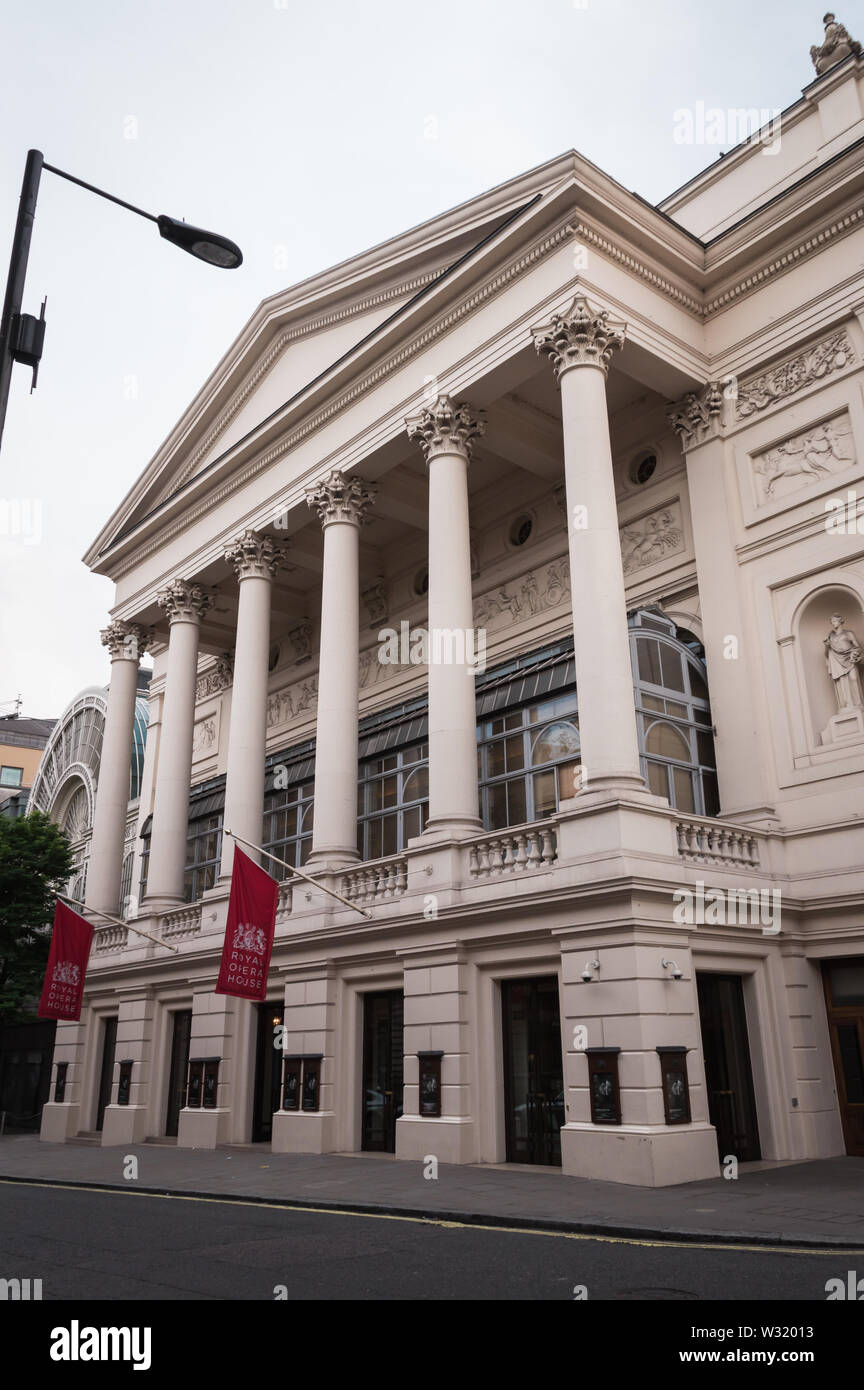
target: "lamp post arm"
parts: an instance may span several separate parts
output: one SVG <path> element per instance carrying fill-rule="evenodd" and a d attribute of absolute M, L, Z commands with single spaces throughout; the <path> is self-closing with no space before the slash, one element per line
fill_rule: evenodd
<path fill-rule="evenodd" d="M 60 169 L 43 161 L 44 169 L 105 199 L 123 207 L 153 222 L 158 222 L 158 217 L 143 210 L 138 207 Z"/>
<path fill-rule="evenodd" d="M 42 169 L 45 165 L 40 150 L 30 150 L 27 156 L 10 259 L 10 263 L 0 325 L 0 442 L 2 438 L 14 360 L 12 354 L 12 325 L 21 311 L 30 244 Z"/>

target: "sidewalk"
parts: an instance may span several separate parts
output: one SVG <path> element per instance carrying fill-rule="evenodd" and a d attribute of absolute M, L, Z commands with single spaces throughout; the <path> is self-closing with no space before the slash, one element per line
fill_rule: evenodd
<path fill-rule="evenodd" d="M 51 1145 L 29 1135 L 0 1138 L 0 1178 L 15 1178 L 293 1204 L 493 1224 L 544 1227 L 583 1233 L 864 1249 L 864 1159 L 847 1157 L 774 1166 L 742 1165 L 737 1181 L 715 1179 L 672 1187 L 649 1189 L 568 1177 L 553 1169 L 500 1166 L 439 1165 L 437 1180 L 424 1179 L 422 1163 L 396 1160 L 388 1156 L 271 1154 L 265 1146 L 189 1150 L 158 1144 L 105 1148 L 81 1144 Z M 124 1181 L 124 1159 L 129 1152 L 138 1156 L 138 1182 Z"/>

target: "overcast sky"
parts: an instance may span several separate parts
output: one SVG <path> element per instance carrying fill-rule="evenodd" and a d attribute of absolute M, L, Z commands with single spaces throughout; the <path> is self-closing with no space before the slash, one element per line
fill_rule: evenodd
<path fill-rule="evenodd" d="M 822 41 L 822 6 L 802 0 L 651 0 L 445 0 L 423 5 L 397 0 L 81 0 L 32 0 L 3 7 L 0 178 L 0 265 L 5 276 L 26 150 L 40 147 L 46 160 L 137 205 L 223 232 L 240 243 L 246 260 L 239 271 L 212 269 L 160 240 L 154 226 L 52 175 L 43 174 L 24 305 L 32 314 L 48 294 L 46 346 L 37 391 L 29 396 L 30 369 L 16 365 L 0 462 L 0 499 L 17 503 L 26 535 L 0 522 L 0 712 L 20 693 L 29 716 L 58 716 L 82 686 L 108 681 L 108 660 L 98 636 L 114 597 L 109 580 L 88 573 L 81 556 L 262 298 L 365 249 L 570 148 L 576 148 L 627 187 L 655 203 L 717 157 L 717 147 L 681 144 L 673 138 L 675 110 L 690 107 L 783 109 L 814 79 L 809 47 Z M 858 38 L 854 15 L 838 11 Z"/>

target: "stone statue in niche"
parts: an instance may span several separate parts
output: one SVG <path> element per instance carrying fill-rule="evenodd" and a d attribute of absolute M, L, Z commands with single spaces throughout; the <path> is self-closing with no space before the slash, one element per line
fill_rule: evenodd
<path fill-rule="evenodd" d="M 834 613 L 830 619 L 831 629 L 824 641 L 827 670 L 832 681 L 838 710 L 842 712 L 851 709 L 864 707 L 864 692 L 862 692 L 861 675 L 858 668 L 864 657 L 864 653 L 854 633 L 844 625 L 844 616 Z"/>

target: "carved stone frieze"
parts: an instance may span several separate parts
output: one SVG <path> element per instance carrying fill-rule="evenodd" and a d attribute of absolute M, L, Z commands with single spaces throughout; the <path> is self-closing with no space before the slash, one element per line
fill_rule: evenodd
<path fill-rule="evenodd" d="M 791 358 L 746 384 L 739 384 L 736 409 L 738 418 L 746 418 L 842 368 L 855 362 L 855 352 L 844 329 L 824 341 Z"/>
<path fill-rule="evenodd" d="M 198 677 L 196 684 L 196 703 L 220 693 L 231 685 L 233 680 L 233 660 L 230 654 L 226 653 L 216 661 L 215 665 Z"/>
<path fill-rule="evenodd" d="M 758 505 L 764 505 L 775 497 L 778 491 L 783 495 L 847 469 L 855 462 L 855 450 L 850 419 L 846 411 L 811 429 L 796 435 L 754 456 L 752 462 L 754 479 L 757 483 Z"/>
<path fill-rule="evenodd" d="M 624 574 L 628 575 L 650 566 L 667 557 L 685 552 L 685 541 L 680 509 L 680 505 L 677 501 L 659 508 L 650 514 L 622 527 L 620 533 L 623 568 Z"/>

